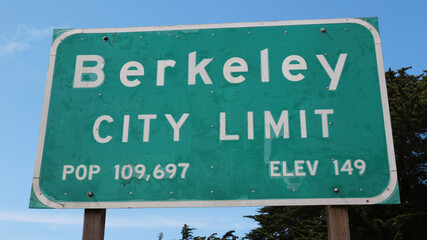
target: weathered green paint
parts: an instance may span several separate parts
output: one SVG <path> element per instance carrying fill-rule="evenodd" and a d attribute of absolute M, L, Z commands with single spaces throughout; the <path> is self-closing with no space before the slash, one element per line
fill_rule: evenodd
<path fill-rule="evenodd" d="M 386 191 L 391 177 L 387 147 L 377 57 L 373 35 L 365 26 L 354 23 L 320 24 L 219 28 L 188 30 L 142 31 L 91 33 L 79 33 L 68 36 L 57 47 L 41 162 L 40 187 L 42 194 L 54 202 L 155 202 L 196 201 L 306 199 L 337 199 L 372 198 Z M 115 164 L 145 164 L 150 175 L 158 163 L 164 166 L 169 163 L 191 163 L 184 180 L 179 177 L 156 180 L 152 176 L 148 182 L 135 175 L 129 180 L 115 180 Z M 98 88 L 72 88 L 77 55 L 101 55 L 105 60 L 105 80 Z M 296 160 L 319 161 L 316 176 L 311 176 L 305 166 L 306 177 L 271 177 L 269 167 L 270 161 L 286 161 L 292 163 Z M 277 122 L 282 110 L 289 110 L 289 140 L 281 136 L 265 139 L 264 111 L 269 111 Z M 205 68 L 213 83 L 207 86 L 197 74 L 195 85 L 188 85 L 188 54 L 197 50 L 196 65 L 206 58 L 214 58 Z M 231 57 L 241 57 L 248 63 L 248 72 L 233 73 L 233 77 L 242 74 L 247 80 L 237 85 L 225 81 L 223 74 L 223 65 Z M 142 82 L 138 87 L 126 87 L 120 81 L 120 69 L 128 61 L 139 61 L 144 67 L 145 75 L 136 77 Z M 307 62 L 307 70 L 292 70 L 293 74 L 303 73 L 306 78 L 297 82 L 287 81 L 282 72 L 282 61 L 290 55 L 300 55 Z M 333 70 L 341 53 L 348 53 L 338 86 L 335 91 L 327 90 L 331 80 L 315 55 L 323 54 Z M 63 165 L 100 165 L 101 171 L 90 180 L 77 180 L 72 174 L 62 181 Z M 340 161 L 363 159 L 366 163 L 366 171 L 360 176 L 355 168 L 352 175 L 344 173 L 335 177 L 333 159 Z M 101 123 L 100 136 L 112 135 L 112 140 L 103 144 L 96 141 L 92 133 L 95 120 L 102 115 L 110 115 L 115 121 L 111 123 Z M 164 86 L 156 86 L 157 60 L 176 60 L 175 67 L 166 69 Z M 177 122 L 184 112 L 190 115 L 180 129 L 180 142 L 173 141 L 173 130 L 164 114 L 171 114 Z M 219 139 L 219 112 L 226 112 L 227 134 L 239 134 L 240 140 L 227 141 Z M 268 48 L 270 82 L 261 82 L 261 68 L 260 51 Z M 157 114 L 157 119 L 151 121 L 149 142 L 142 142 L 144 120 L 138 120 L 138 114 Z M 328 115 L 329 137 L 323 137 L 321 116 L 313 113 L 317 109 L 334 109 L 334 114 Z M 247 111 L 252 111 L 254 118 L 254 140 L 247 138 Z M 122 142 L 123 115 L 130 115 L 129 142 Z M 307 138 L 301 138 L 299 110 L 306 110 Z M 83 74 L 84 81 L 94 80 L 93 75 Z M 328 204 L 327 200 L 316 201 L 312 204 Z M 320 28 L 326 28 L 326 33 L 321 33 Z M 87 195 L 92 190 L 93 198 Z M 339 188 L 336 194 L 332 188 Z M 295 170 L 291 164 L 289 171 Z M 109 41 L 102 40 L 105 35 Z"/>

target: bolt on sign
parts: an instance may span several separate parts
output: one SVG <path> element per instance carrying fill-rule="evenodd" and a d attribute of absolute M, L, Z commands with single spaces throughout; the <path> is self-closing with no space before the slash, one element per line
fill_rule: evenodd
<path fill-rule="evenodd" d="M 101 29 L 77 29 L 56 31 L 51 51 L 30 207 L 80 208 L 182 207 L 347 204 L 396 203 L 397 183 L 396 170 L 382 56 L 376 18 L 366 19 L 338 19 L 153 27 Z"/>

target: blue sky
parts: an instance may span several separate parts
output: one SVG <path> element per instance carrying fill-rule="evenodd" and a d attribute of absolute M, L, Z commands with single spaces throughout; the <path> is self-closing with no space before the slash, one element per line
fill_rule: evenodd
<path fill-rule="evenodd" d="M 0 239 L 80 239 L 82 232 L 83 210 L 40 210 L 28 209 L 29 197 L 38 137 L 49 57 L 50 46 L 53 28 L 102 28 L 242 22 L 362 17 L 378 17 L 381 37 L 385 69 L 412 66 L 411 74 L 421 74 L 426 68 L 427 47 L 426 43 L 427 31 L 426 1 L 365 0 L 353 1 L 324 0 L 276 1 L 227 0 L 207 1 L 202 0 L 194 1 L 111 1 L 107 0 L 101 1 L 10 1 L 0 0 L 0 147 Z M 143 209 L 108 209 L 107 216 L 106 239 L 122 239 L 126 237 L 136 237 L 140 239 L 156 239 L 158 233 L 163 232 L 166 239 L 178 239 L 181 228 L 184 223 L 196 228 L 195 235 L 206 235 L 216 232 L 220 235 L 233 228 L 241 237 L 257 224 L 242 216 L 255 214 L 257 208 L 251 207 L 236 208 Z"/>

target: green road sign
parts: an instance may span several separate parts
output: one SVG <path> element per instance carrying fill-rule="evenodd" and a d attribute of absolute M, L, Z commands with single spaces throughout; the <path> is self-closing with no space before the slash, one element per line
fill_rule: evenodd
<path fill-rule="evenodd" d="M 359 19 L 318 20 L 108 29 L 74 29 L 59 33 L 52 46 L 33 183 L 34 200 L 53 208 L 197 207 L 210 206 L 312 205 L 327 204 L 380 204 L 395 195 L 397 183 L 396 171 L 380 39 L 376 28 L 367 21 Z"/>

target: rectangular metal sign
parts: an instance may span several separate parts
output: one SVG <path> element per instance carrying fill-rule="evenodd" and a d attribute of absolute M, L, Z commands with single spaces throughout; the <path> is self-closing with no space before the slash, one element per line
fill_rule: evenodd
<path fill-rule="evenodd" d="M 65 31 L 56 38 L 52 45 L 33 183 L 34 200 L 53 208 L 100 208 L 169 207 L 294 205 L 371 204 L 385 202 L 396 189 L 397 180 L 388 104 L 379 34 L 374 26 L 360 18 L 317 20 L 107 29 L 76 29 Z"/>

